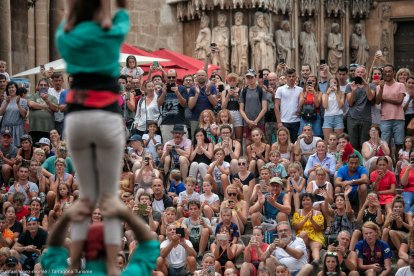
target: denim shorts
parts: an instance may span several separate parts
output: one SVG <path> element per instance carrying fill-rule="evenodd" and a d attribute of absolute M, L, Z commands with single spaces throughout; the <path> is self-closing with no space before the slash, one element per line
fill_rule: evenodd
<path fill-rule="evenodd" d="M 322 128 L 335 129 L 344 129 L 343 115 L 341 113 L 340 115 L 326 116 L 324 118 L 324 122 Z"/>

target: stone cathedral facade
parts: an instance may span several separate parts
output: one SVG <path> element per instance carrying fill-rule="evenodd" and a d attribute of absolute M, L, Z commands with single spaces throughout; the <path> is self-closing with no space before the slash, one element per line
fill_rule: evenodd
<path fill-rule="evenodd" d="M 244 67 L 267 67 L 271 69 L 280 61 L 284 61 L 289 65 L 297 68 L 303 63 L 310 63 L 324 61 L 332 63 L 331 71 L 335 71 L 335 64 L 361 63 L 370 65 L 376 52 L 380 50 L 387 60 L 399 67 L 407 67 L 414 71 L 414 0 L 397 0 L 393 1 L 371 0 L 128 0 L 132 26 L 127 42 L 149 51 L 161 48 L 166 48 L 202 59 L 206 48 L 215 43 L 220 49 L 222 55 L 220 61 L 231 71 L 243 70 Z M 64 15 L 64 0 L 1 0 L 0 5 L 0 60 L 8 61 L 8 70 L 13 74 L 59 58 L 54 45 L 54 31 Z"/>

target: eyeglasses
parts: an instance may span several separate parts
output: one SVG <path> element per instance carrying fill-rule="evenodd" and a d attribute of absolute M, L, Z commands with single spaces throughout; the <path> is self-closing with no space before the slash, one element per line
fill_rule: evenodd
<path fill-rule="evenodd" d="M 325 176 L 325 174 L 317 174 L 317 176 Z"/>
<path fill-rule="evenodd" d="M 174 76 L 169 76 L 166 78 L 171 79 L 176 79 L 176 77 Z"/>
<path fill-rule="evenodd" d="M 350 64 L 350 67 L 358 67 L 359 65 L 355 63 L 354 64 Z"/>
<path fill-rule="evenodd" d="M 187 80 L 184 81 L 186 82 L 192 82 L 192 80 L 191 79 L 187 79 Z"/>
<path fill-rule="evenodd" d="M 33 221 L 37 222 L 38 220 L 38 218 L 34 217 L 30 217 L 28 218 L 27 218 L 26 222 L 30 222 Z"/>
<path fill-rule="evenodd" d="M 239 162 L 238 165 L 241 166 L 245 166 L 246 164 L 246 162 Z"/>
<path fill-rule="evenodd" d="M 228 193 L 228 196 L 237 196 L 237 193 Z"/>

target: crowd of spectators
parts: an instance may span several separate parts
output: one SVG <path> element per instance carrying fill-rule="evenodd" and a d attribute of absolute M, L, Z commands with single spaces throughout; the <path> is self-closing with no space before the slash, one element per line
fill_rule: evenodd
<path fill-rule="evenodd" d="M 127 139 L 123 161 L 120 165 L 119 197 L 132 212 L 145 220 L 149 231 L 158 236 L 160 251 L 154 275 L 292 275 L 390 275 L 393 261 L 398 275 L 414 275 L 414 237 L 413 224 L 414 202 L 414 139 L 408 126 L 414 115 L 414 80 L 408 69 L 396 69 L 390 64 L 370 69 L 362 65 L 339 66 L 337 76 L 330 75 L 327 65 L 321 64 L 316 72 L 310 72 L 311 66 L 304 64 L 299 71 L 279 63 L 276 69 L 248 70 L 244 76 L 214 70 L 210 75 L 204 69 L 178 79 L 177 71 L 154 64 L 147 75 L 137 66 L 135 56 L 129 56 L 118 80 L 120 88 L 119 105 L 124 121 Z M 0 108 L 1 124 L 0 163 L 1 167 L 0 268 L 3 272 L 18 270 L 41 275 L 39 257 L 45 248 L 48 234 L 79 198 L 76 172 L 65 142 L 65 96 L 73 80 L 69 75 L 66 86 L 63 74 L 51 70 L 43 71 L 34 91 L 27 91 L 8 78 L 6 64 L 0 61 Z M 124 269 L 132 252 L 140 246 L 130 226 L 123 223 L 124 236 L 118 260 L 119 268 Z M 91 224 L 102 222 L 101 206 L 96 206 L 91 216 Z M 64 244 L 70 249 L 70 238 Z"/>

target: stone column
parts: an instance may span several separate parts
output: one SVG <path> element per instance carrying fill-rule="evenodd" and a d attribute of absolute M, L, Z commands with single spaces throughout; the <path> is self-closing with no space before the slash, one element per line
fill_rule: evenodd
<path fill-rule="evenodd" d="M 50 29 L 49 27 L 50 35 L 49 43 L 50 47 L 50 60 L 52 61 L 60 58 L 56 48 L 55 43 L 55 33 L 58 26 L 63 18 L 64 14 L 64 1 L 52 1 L 54 0 L 50 1 Z"/>
<path fill-rule="evenodd" d="M 27 37 L 28 49 L 28 55 L 27 60 L 28 58 L 27 67 L 31 68 L 35 67 L 36 62 L 36 58 L 35 53 L 36 53 L 35 40 L 35 13 L 34 8 L 30 8 L 28 11 L 28 33 Z M 29 76 L 30 81 L 31 85 L 31 91 L 29 92 L 33 92 L 34 90 L 35 85 L 36 81 L 36 76 Z"/>
<path fill-rule="evenodd" d="M 301 68 L 299 65 L 300 65 L 299 52 L 299 35 L 300 31 L 299 14 L 299 6 L 298 1 L 294 1 L 294 5 L 292 14 L 291 15 L 291 25 L 292 27 L 291 32 L 293 33 L 292 37 L 294 46 L 295 47 L 292 51 L 293 57 L 294 55 L 294 61 L 291 63 L 294 64 L 297 71 L 295 75 L 300 76 L 300 72 Z"/>
<path fill-rule="evenodd" d="M 346 1 L 345 4 L 345 13 L 343 21 L 343 28 L 342 26 L 343 32 L 343 38 L 345 42 L 344 47 L 343 61 L 348 68 L 350 64 L 350 41 L 351 37 L 352 29 L 353 26 L 350 26 L 350 15 L 349 17 L 350 11 L 350 1 Z"/>
<path fill-rule="evenodd" d="M 324 59 L 327 60 L 326 44 L 325 39 L 325 12 L 324 1 L 320 1 L 318 2 L 320 3 L 315 5 L 319 5 L 319 14 L 316 14 L 317 17 L 316 24 L 317 25 L 315 33 L 317 41 L 318 41 L 318 47 L 319 55 L 320 59 Z"/>
<path fill-rule="evenodd" d="M 11 39 L 11 11 L 10 0 L 1 0 L 0 3 L 0 42 L 1 40 L 0 47 L 0 59 L 7 62 L 8 71 L 11 76 L 13 72 L 11 57 L 11 44 L 12 46 Z"/>
<path fill-rule="evenodd" d="M 49 0 L 37 0 L 34 13 L 35 18 L 35 39 L 34 37 L 35 43 L 35 64 L 36 66 L 50 62 L 49 57 Z"/>

